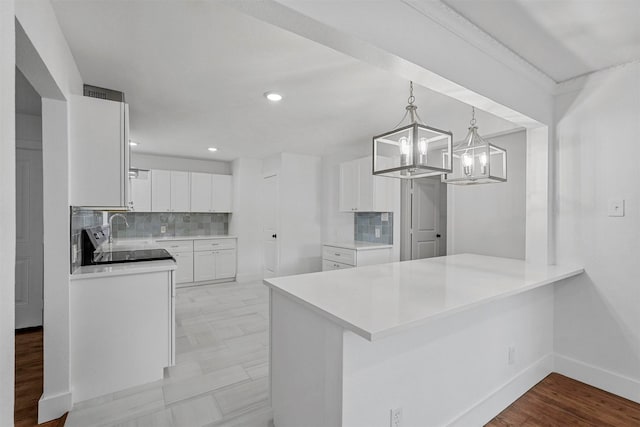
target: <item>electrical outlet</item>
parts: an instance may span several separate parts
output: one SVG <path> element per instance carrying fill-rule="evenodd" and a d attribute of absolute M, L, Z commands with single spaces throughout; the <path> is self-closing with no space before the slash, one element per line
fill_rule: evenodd
<path fill-rule="evenodd" d="M 389 213 L 387 212 L 385 212 L 381 214 L 381 221 L 384 222 L 388 222 L 389 220 Z"/>
<path fill-rule="evenodd" d="M 512 365 L 515 364 L 516 358 L 516 347 L 513 345 L 512 345 L 508 347 L 508 365 Z"/>
<path fill-rule="evenodd" d="M 380 238 L 381 236 L 381 231 L 380 227 L 376 227 L 375 230 L 375 236 L 376 238 Z"/>
<path fill-rule="evenodd" d="M 167 229 L 166 225 L 162 225 L 160 231 L 162 234 L 166 233 L 166 227 Z"/>
<path fill-rule="evenodd" d="M 390 410 L 390 427 L 401 427 L 402 425 L 402 408 L 396 408 Z"/>

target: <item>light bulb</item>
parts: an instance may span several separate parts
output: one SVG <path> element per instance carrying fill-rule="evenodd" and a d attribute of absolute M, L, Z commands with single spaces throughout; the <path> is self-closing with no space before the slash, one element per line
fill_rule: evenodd
<path fill-rule="evenodd" d="M 487 171 L 487 157 L 486 153 L 482 153 L 479 158 L 480 163 L 481 167 L 481 173 L 484 175 L 486 175 Z"/>
<path fill-rule="evenodd" d="M 411 145 L 407 137 L 402 137 L 397 141 L 399 142 L 400 150 L 400 164 L 401 166 L 405 166 L 409 164 L 410 160 L 411 149 Z"/>
<path fill-rule="evenodd" d="M 428 143 L 426 137 L 421 137 L 418 142 L 419 158 L 419 163 L 422 164 L 427 164 L 427 159 Z"/>
<path fill-rule="evenodd" d="M 470 176 L 472 173 L 473 157 L 470 155 L 466 153 L 465 152 L 462 156 L 463 171 L 465 175 Z"/>

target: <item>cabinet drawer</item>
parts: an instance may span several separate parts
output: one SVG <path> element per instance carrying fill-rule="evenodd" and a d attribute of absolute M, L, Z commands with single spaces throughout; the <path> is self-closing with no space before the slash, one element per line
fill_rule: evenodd
<path fill-rule="evenodd" d="M 329 246 L 323 246 L 323 254 L 322 258 L 330 261 L 334 261 L 339 263 L 348 264 L 352 266 L 356 266 L 356 254 L 355 250 L 346 249 L 337 247 Z"/>
<path fill-rule="evenodd" d="M 171 253 L 188 252 L 193 252 L 193 241 L 189 240 L 176 240 L 174 241 L 161 241 L 157 242 L 159 246 L 165 249 Z"/>
<path fill-rule="evenodd" d="M 343 269 L 348 268 L 354 268 L 354 266 L 337 262 L 332 261 L 325 259 L 323 259 L 322 267 L 322 271 L 326 271 Z"/>
<path fill-rule="evenodd" d="M 222 249 L 236 249 L 236 239 L 208 239 L 206 240 L 198 240 L 194 241 L 194 251 L 202 251 Z"/>

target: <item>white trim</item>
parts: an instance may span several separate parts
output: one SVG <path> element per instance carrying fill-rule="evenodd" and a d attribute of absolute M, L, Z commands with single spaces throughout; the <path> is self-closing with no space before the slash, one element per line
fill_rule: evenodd
<path fill-rule="evenodd" d="M 462 427 L 469 426 L 484 425 L 548 375 L 553 372 L 554 360 L 554 354 L 549 354 L 544 356 L 514 376 L 512 379 L 500 386 L 485 397 L 446 424 L 448 426 L 458 426 Z"/>
<path fill-rule="evenodd" d="M 557 82 L 549 75 L 482 29 L 451 7 L 441 1 L 434 2 L 430 0 L 403 0 L 401 1 L 431 20 L 455 34 L 489 56 L 528 79 L 548 92 L 553 94 Z"/>
<path fill-rule="evenodd" d="M 568 357 L 556 354 L 554 363 L 556 372 L 571 378 L 633 401 L 640 404 L 640 381 L 585 363 Z"/>
<path fill-rule="evenodd" d="M 39 424 L 59 418 L 72 409 L 72 396 L 71 391 L 59 394 L 45 397 L 43 394 L 38 403 L 38 422 Z"/>

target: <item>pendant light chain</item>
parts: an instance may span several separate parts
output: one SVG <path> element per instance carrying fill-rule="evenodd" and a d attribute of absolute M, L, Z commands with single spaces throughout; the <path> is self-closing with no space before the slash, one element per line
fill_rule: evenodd
<path fill-rule="evenodd" d="M 475 107 L 472 106 L 472 118 L 470 122 L 471 126 L 474 127 L 475 127 L 477 122 L 475 116 Z"/>
<path fill-rule="evenodd" d="M 408 104 L 412 106 L 415 101 L 415 98 L 413 94 L 413 83 L 414 82 L 410 81 L 410 95 L 408 99 Z"/>

